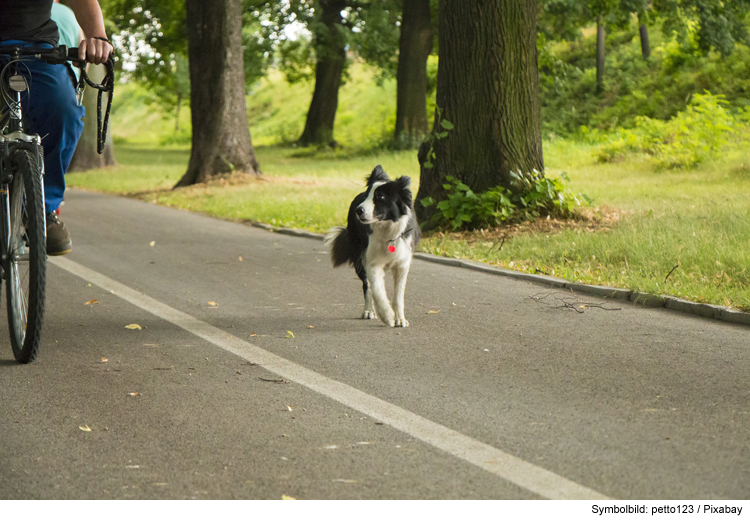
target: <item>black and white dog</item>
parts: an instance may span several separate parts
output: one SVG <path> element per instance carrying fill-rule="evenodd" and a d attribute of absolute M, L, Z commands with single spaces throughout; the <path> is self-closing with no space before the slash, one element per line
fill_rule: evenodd
<path fill-rule="evenodd" d="M 404 292 L 413 252 L 421 234 L 413 208 L 413 200 L 410 188 L 411 179 L 405 175 L 392 182 L 379 164 L 366 179 L 367 189 L 353 200 L 349 210 L 347 227 L 335 227 L 328 232 L 324 241 L 329 248 L 334 268 L 347 263 L 353 265 L 358 276 L 362 280 L 365 302 L 363 319 L 379 318 L 390 327 L 405 327 L 409 325 L 404 314 Z M 385 273 L 390 268 L 394 279 L 394 298 L 392 307 L 388 300 L 385 284 Z"/>

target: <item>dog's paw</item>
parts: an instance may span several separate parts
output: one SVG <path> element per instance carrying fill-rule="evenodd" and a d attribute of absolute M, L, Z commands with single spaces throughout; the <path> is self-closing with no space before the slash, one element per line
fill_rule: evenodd
<path fill-rule="evenodd" d="M 392 328 L 395 326 L 396 326 L 395 321 L 396 320 L 392 317 L 388 317 L 390 318 L 383 318 L 383 322 L 388 326 Z"/>
<path fill-rule="evenodd" d="M 365 319 L 376 319 L 378 318 L 376 313 L 374 312 L 376 311 L 371 311 L 365 310 L 360 318 Z"/>
<path fill-rule="evenodd" d="M 405 318 L 401 318 L 397 317 L 395 320 L 395 327 L 407 327 L 409 326 L 409 322 Z"/>

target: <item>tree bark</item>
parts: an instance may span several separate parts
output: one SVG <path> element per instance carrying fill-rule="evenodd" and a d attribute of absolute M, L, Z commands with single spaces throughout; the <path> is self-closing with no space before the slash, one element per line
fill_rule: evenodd
<path fill-rule="evenodd" d="M 338 102 L 338 94 L 346 59 L 345 49 L 346 41 L 341 12 L 347 5 L 346 0 L 319 0 L 320 12 L 314 26 L 314 46 L 316 54 L 316 81 L 312 101 L 307 115 L 305 127 L 298 143 L 304 146 L 312 144 L 336 146 L 333 136 L 334 125 Z"/>
<path fill-rule="evenodd" d="M 605 39 L 606 35 L 605 31 L 605 27 L 602 15 L 597 16 L 597 29 L 596 52 L 596 93 L 602 93 L 604 86 L 604 82 L 605 50 Z"/>
<path fill-rule="evenodd" d="M 639 28 L 640 35 L 640 39 L 642 54 L 642 59 L 647 60 L 650 56 L 650 45 L 648 27 L 646 24 L 641 24 Z"/>
<path fill-rule="evenodd" d="M 410 146 L 424 137 L 428 130 L 427 109 L 427 60 L 433 48 L 433 33 L 430 10 L 430 0 L 404 0 L 399 43 L 399 60 L 397 74 L 397 112 L 394 139 L 396 144 L 406 144 Z"/>
<path fill-rule="evenodd" d="M 534 169 L 542 172 L 544 168 L 542 148 L 536 36 L 536 2 L 525 0 L 499 0 L 493 1 L 439 0 L 439 40 L 440 58 L 436 95 L 437 109 L 432 136 L 420 146 L 419 158 L 421 166 L 420 185 L 416 205 L 420 221 L 428 220 L 435 207 L 424 208 L 420 201 L 428 196 L 437 201 L 444 199 L 446 192 L 442 186 L 447 175 L 455 176 L 478 193 L 498 185 L 513 188 L 510 171 L 530 172 Z M 450 122 L 452 127 L 445 138 L 435 139 L 434 134 L 443 131 L 442 120 Z M 435 159 L 429 155 L 431 149 Z"/>
<path fill-rule="evenodd" d="M 98 91 L 88 86 L 84 93 L 83 104 L 85 108 L 84 129 L 68 168 L 68 172 L 83 171 L 100 168 L 116 164 L 111 131 L 111 125 L 108 131 L 104 150 L 101 155 L 97 153 L 97 105 Z M 104 77 L 106 70 L 103 65 L 89 64 L 88 73 L 95 82 L 100 82 Z M 109 95 L 105 93 L 102 99 L 102 113 L 104 113 Z"/>
<path fill-rule="evenodd" d="M 175 187 L 186 186 L 207 181 L 217 175 L 237 171 L 254 175 L 260 172 L 249 130 L 246 111 L 241 28 L 241 0 L 215 0 L 211 2 L 200 0 L 186 0 L 189 63 L 191 94 L 192 148 L 187 171 Z"/>

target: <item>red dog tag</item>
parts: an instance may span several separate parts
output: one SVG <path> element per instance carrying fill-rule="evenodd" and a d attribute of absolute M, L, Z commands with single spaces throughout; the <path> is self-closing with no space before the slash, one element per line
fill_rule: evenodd
<path fill-rule="evenodd" d="M 389 252 L 391 253 L 395 253 L 396 249 L 395 245 L 389 244 L 388 247 Z"/>

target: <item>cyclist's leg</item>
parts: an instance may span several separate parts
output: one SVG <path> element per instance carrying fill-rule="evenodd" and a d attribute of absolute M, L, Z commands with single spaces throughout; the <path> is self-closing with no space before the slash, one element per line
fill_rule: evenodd
<path fill-rule="evenodd" d="M 83 129 L 84 107 L 77 104 L 75 91 L 64 65 L 52 65 L 41 62 L 25 62 L 31 76 L 30 89 L 24 103 L 24 115 L 29 118 L 34 132 L 41 136 L 44 150 L 45 174 L 44 183 L 46 212 L 56 211 L 63 199 L 65 188 L 65 175 Z"/>

